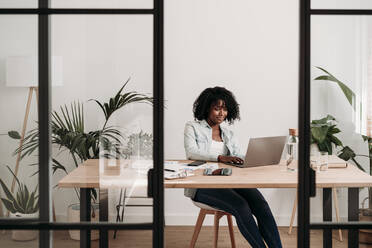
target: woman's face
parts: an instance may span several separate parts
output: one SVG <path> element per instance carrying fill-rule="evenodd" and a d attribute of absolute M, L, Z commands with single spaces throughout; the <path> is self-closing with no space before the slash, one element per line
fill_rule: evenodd
<path fill-rule="evenodd" d="M 214 124 L 220 124 L 224 121 L 227 116 L 228 112 L 224 101 L 222 100 L 218 100 L 216 103 L 212 104 L 212 105 L 209 112 L 208 120 Z"/>

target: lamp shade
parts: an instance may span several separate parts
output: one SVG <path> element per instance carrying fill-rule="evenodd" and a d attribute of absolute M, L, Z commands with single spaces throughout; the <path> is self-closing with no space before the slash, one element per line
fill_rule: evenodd
<path fill-rule="evenodd" d="M 38 64 L 37 57 L 27 56 L 15 56 L 13 57 L 8 57 L 6 60 L 6 86 L 11 87 L 38 87 Z M 62 57 L 58 56 L 52 56 L 51 70 L 52 86 L 63 86 L 63 64 Z"/>

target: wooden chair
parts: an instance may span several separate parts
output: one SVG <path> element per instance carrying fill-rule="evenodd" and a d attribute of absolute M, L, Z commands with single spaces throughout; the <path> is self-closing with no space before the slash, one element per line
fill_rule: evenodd
<path fill-rule="evenodd" d="M 199 216 L 198 217 L 192 238 L 189 248 L 194 248 L 200 231 L 205 217 L 208 213 L 214 215 L 214 237 L 213 248 L 217 248 L 218 235 L 219 225 L 219 219 L 226 215 L 229 229 L 230 237 L 232 248 L 236 248 L 234 235 L 233 231 L 233 227 L 232 218 L 231 214 L 225 212 L 204 204 L 197 202 L 193 201 L 194 205 L 195 205 L 200 208 Z"/>
<path fill-rule="evenodd" d="M 297 208 L 298 194 L 298 193 L 296 193 L 296 197 L 294 203 L 292 212 L 291 217 L 290 224 L 288 232 L 289 235 L 290 233 L 291 235 L 293 226 L 294 218 Z M 332 188 L 333 197 L 335 206 L 336 218 L 336 219 L 338 222 L 340 221 L 339 212 L 338 202 L 337 193 L 335 188 Z M 343 241 L 342 232 L 340 228 L 339 230 L 339 238 L 341 242 Z"/>

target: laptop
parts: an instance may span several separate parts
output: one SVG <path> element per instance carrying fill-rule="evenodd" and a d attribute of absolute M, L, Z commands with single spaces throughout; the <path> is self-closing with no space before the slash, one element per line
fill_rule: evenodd
<path fill-rule="evenodd" d="M 249 144 L 247 150 L 244 162 L 244 164 L 232 164 L 232 165 L 243 168 L 260 166 L 271 165 L 279 164 L 281 157 L 287 138 L 286 136 L 275 136 L 271 137 L 253 138 L 249 139 Z"/>

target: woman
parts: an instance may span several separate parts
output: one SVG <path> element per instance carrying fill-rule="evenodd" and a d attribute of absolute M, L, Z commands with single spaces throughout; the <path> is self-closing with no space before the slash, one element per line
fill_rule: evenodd
<path fill-rule="evenodd" d="M 206 88 L 194 102 L 193 109 L 195 121 L 189 122 L 186 125 L 184 135 L 184 144 L 187 158 L 193 160 L 200 160 L 236 163 L 241 164 L 244 162 L 236 139 L 233 132 L 219 125 L 226 121 L 231 125 L 236 119 L 240 119 L 239 112 L 239 105 L 236 101 L 234 95 L 229 91 L 222 87 Z M 279 233 L 274 219 L 268 204 L 260 192 L 256 189 L 185 189 L 185 195 L 196 201 L 209 205 L 232 214 L 236 219 L 238 227 L 243 235 L 253 248 L 265 248 L 264 240 L 269 247 L 282 247 Z M 258 227 L 254 219 L 253 215 L 257 218 Z"/>

